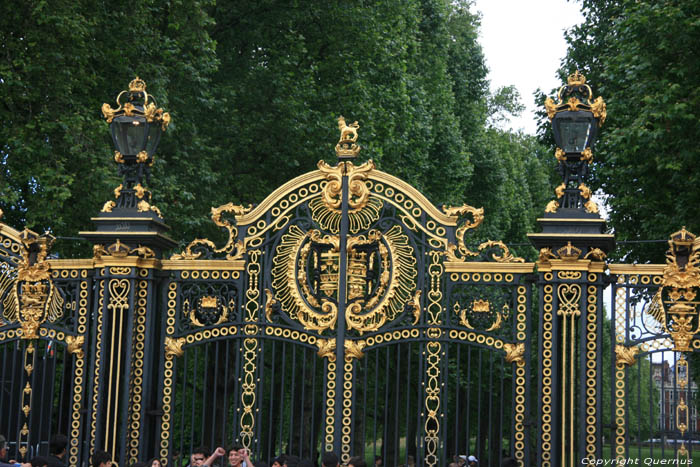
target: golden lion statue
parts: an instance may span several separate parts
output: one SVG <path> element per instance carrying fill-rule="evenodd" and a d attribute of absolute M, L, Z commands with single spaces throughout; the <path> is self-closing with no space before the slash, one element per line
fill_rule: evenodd
<path fill-rule="evenodd" d="M 355 142 L 358 137 L 357 131 L 360 127 L 357 121 L 354 122 L 347 126 L 344 116 L 340 116 L 338 119 L 338 126 L 341 132 L 340 141 L 350 141 Z"/>

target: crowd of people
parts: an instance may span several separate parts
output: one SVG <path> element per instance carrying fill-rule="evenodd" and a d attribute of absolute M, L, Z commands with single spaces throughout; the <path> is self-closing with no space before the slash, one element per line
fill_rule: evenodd
<path fill-rule="evenodd" d="M 227 450 L 219 446 L 212 453 L 205 447 L 200 447 L 193 450 L 190 455 L 187 467 L 199 467 L 217 465 L 226 465 L 230 467 L 316 467 L 316 463 L 309 459 L 303 459 L 293 455 L 285 455 L 272 459 L 270 463 L 262 461 L 252 462 L 249 451 L 241 445 L 235 445 Z M 0 467 L 67 467 L 67 459 L 68 437 L 60 434 L 53 437 L 49 443 L 49 456 L 35 456 L 28 462 L 6 461 L 8 452 L 6 439 L 0 434 Z M 473 455 L 456 455 L 448 467 L 478 467 L 480 461 Z M 113 467 L 111 455 L 104 451 L 96 451 L 91 458 L 90 463 L 91 467 Z M 321 457 L 321 467 L 340 467 L 339 457 L 334 452 L 325 452 Z M 368 467 L 364 457 L 351 457 L 347 463 L 347 467 Z M 160 460 L 155 458 L 147 462 L 137 462 L 129 467 L 162 467 Z M 511 458 L 505 458 L 500 467 L 517 467 L 517 462 Z M 415 467 L 415 461 L 413 456 L 408 455 L 406 464 L 400 467 Z M 374 467 L 384 467 L 382 456 L 375 456 Z"/>

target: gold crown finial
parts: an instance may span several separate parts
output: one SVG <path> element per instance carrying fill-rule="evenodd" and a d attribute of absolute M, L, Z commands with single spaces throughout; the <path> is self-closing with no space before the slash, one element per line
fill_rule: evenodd
<path fill-rule="evenodd" d="M 144 92 L 146 89 L 146 85 L 145 81 L 144 81 L 137 76 L 136 77 L 136 78 L 129 83 L 129 91 L 132 92 Z"/>
<path fill-rule="evenodd" d="M 681 230 L 672 234 L 670 238 L 671 238 L 672 243 L 678 246 L 689 246 L 693 244 L 697 236 L 686 230 L 684 225 Z"/>
<path fill-rule="evenodd" d="M 568 85 L 572 86 L 577 85 L 581 85 L 585 84 L 586 80 L 585 76 L 578 71 L 580 70 L 576 70 L 573 74 L 568 77 L 567 81 Z"/>
<path fill-rule="evenodd" d="M 356 157 L 362 147 L 356 144 L 358 137 L 357 131 L 360 127 L 357 121 L 354 122 L 348 125 L 344 117 L 341 115 L 338 119 L 338 127 L 341 133 L 339 141 L 335 147 L 336 153 L 338 157 Z"/>
<path fill-rule="evenodd" d="M 486 300 L 478 299 L 473 302 L 472 307 L 473 311 L 476 312 L 480 313 L 489 312 L 490 310 L 490 303 Z"/>

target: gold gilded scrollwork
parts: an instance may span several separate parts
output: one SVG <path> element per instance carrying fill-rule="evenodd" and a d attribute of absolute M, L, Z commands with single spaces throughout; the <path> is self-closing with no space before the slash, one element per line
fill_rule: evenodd
<path fill-rule="evenodd" d="M 525 343 L 504 343 L 503 347 L 506 353 L 505 358 L 506 362 L 511 363 L 524 363 Z"/>
<path fill-rule="evenodd" d="M 491 304 L 488 300 L 478 299 L 473 301 L 469 307 L 462 309 L 458 301 L 454 304 L 453 309 L 454 313 L 458 315 L 460 324 L 469 329 L 475 329 L 473 324 L 470 321 L 470 317 L 474 317 L 477 322 L 481 322 L 485 319 L 491 318 L 492 322 L 484 331 L 489 332 L 499 329 L 510 315 L 510 309 L 508 304 L 504 304 L 501 311 L 496 310 L 492 310 Z"/>
<path fill-rule="evenodd" d="M 67 351 L 72 354 L 74 354 L 79 358 L 83 358 L 84 352 L 82 347 L 84 343 L 84 336 L 72 336 L 68 335 L 70 336 L 66 336 Z"/>
<path fill-rule="evenodd" d="M 132 249 L 127 245 L 122 243 L 118 238 L 116 242 L 106 247 L 98 244 L 93 246 L 93 255 L 95 259 L 99 259 L 105 256 L 110 256 L 114 258 L 123 258 L 133 254 L 144 259 L 155 258 L 155 253 L 151 248 L 140 245 Z M 119 275 L 129 273 L 129 268 L 120 268 L 116 269 L 114 273 Z"/>
<path fill-rule="evenodd" d="M 443 210 L 445 214 L 452 217 L 461 218 L 470 214 L 473 221 L 463 220 L 457 229 L 455 233 L 457 245 L 448 242 L 445 248 L 445 253 L 447 261 L 463 261 L 468 257 L 476 257 L 483 251 L 490 248 L 499 248 L 503 252 L 500 256 L 495 253 L 491 255 L 492 259 L 498 262 L 524 262 L 523 258 L 515 257 L 504 243 L 500 241 L 489 240 L 480 244 L 477 252 L 471 251 L 466 245 L 464 237 L 468 231 L 476 228 L 483 222 L 484 216 L 484 212 L 483 208 L 475 208 L 466 204 L 460 207 L 451 207 L 443 206 Z"/>
<path fill-rule="evenodd" d="M 370 172 L 376 168 L 372 160 L 366 162 L 359 166 L 355 166 L 352 162 L 341 162 L 335 166 L 331 166 L 321 159 L 317 165 L 319 169 L 325 176 L 327 183 L 322 192 L 321 198 L 325 206 L 330 210 L 339 214 L 341 206 L 342 179 L 343 175 L 348 177 L 348 186 L 349 196 L 348 203 L 351 214 L 356 213 L 366 207 L 370 199 L 370 191 L 366 183 L 367 178 Z M 372 210 L 376 210 L 378 216 L 378 207 Z"/>
<path fill-rule="evenodd" d="M 266 296 L 265 313 L 266 318 L 268 322 L 272 322 L 272 314 L 275 307 L 280 303 L 274 298 L 274 294 L 270 290 L 266 288 L 265 291 Z"/>
<path fill-rule="evenodd" d="M 328 357 L 331 361 L 335 361 L 335 356 L 336 342 L 335 338 L 327 339 L 320 339 L 320 338 L 316 340 L 316 344 L 319 349 L 317 353 L 319 357 L 324 358 Z"/>
<path fill-rule="evenodd" d="M 421 308 L 420 299 L 422 292 L 421 290 L 417 290 L 414 295 L 414 296 L 409 305 L 413 311 L 414 320 L 412 325 L 417 325 L 420 319 L 421 313 Z"/>
<path fill-rule="evenodd" d="M 113 208 L 117 207 L 116 206 L 116 204 L 114 201 L 110 200 L 110 201 L 105 202 L 101 210 L 101 212 L 106 213 L 112 212 Z"/>
<path fill-rule="evenodd" d="M 346 357 L 354 358 L 358 359 L 363 358 L 364 354 L 363 350 L 366 345 L 366 343 L 362 341 L 346 340 L 344 343 L 345 353 Z"/>
<path fill-rule="evenodd" d="M 188 298 L 183 301 L 183 314 L 188 317 L 190 321 L 194 326 L 201 327 L 212 324 L 217 325 L 224 323 L 228 320 L 229 309 L 221 300 L 219 296 L 203 296 L 196 300 L 195 306 L 192 306 Z M 201 322 L 197 317 L 197 313 L 204 310 L 211 310 L 211 313 L 217 313 L 219 316 L 216 322 L 207 324 Z"/>
<path fill-rule="evenodd" d="M 590 259 L 594 261 L 604 261 L 607 257 L 606 253 L 602 250 L 598 248 L 592 248 L 584 257 L 584 259 Z"/>
<path fill-rule="evenodd" d="M 241 259 L 245 253 L 246 249 L 243 240 L 236 241 L 238 234 L 237 226 L 233 225 L 227 220 L 222 217 L 225 212 L 236 216 L 240 216 L 247 213 L 252 210 L 252 206 L 246 207 L 229 203 L 218 207 L 211 209 L 213 222 L 219 227 L 225 228 L 228 233 L 228 239 L 226 244 L 221 248 L 217 249 L 215 243 L 207 239 L 196 239 L 189 244 L 182 253 L 172 255 L 170 259 L 177 260 L 196 260 L 202 255 L 202 251 L 194 252 L 192 248 L 199 247 L 204 247 L 209 248 L 215 253 L 226 253 L 226 260 L 234 260 Z"/>
<path fill-rule="evenodd" d="M 180 357 L 184 355 L 183 345 L 184 345 L 186 341 L 185 337 L 179 338 L 165 337 L 165 357 L 167 358 Z"/>
<path fill-rule="evenodd" d="M 700 244 L 695 235 L 683 228 L 671 235 L 669 242 L 669 249 L 666 256 L 666 265 L 664 269 L 663 284 L 659 291 L 661 308 L 665 316 L 663 322 L 673 341 L 675 351 L 686 352 L 691 350 L 691 342 L 700 330 L 700 313 L 696 299 L 700 289 Z"/>
<path fill-rule="evenodd" d="M 63 315 L 64 298 L 51 280 L 50 273 L 50 265 L 46 258 L 55 238 L 46 233 L 41 236 L 30 230 L 26 229 L 20 233 L 21 246 L 21 258 L 16 268 L 6 268 L 0 276 L 0 299 L 3 305 L 3 318 L 8 323 L 19 322 L 22 330 L 21 338 L 26 339 L 38 339 L 38 329 L 46 321 L 54 322 Z"/>
<path fill-rule="evenodd" d="M 601 96 L 597 97 L 593 102 L 591 99 L 593 94 L 591 88 L 587 85 L 585 77 L 577 70 L 575 73 L 569 76 L 567 82 L 568 86 L 577 86 L 586 93 L 585 102 L 581 101 L 575 97 L 571 97 L 565 103 L 562 98 L 562 94 L 567 86 L 563 86 L 559 89 L 556 103 L 549 96 L 545 101 L 545 108 L 550 121 L 558 112 L 567 111 L 577 111 L 581 110 L 593 112 L 594 117 L 599 119 L 599 125 L 603 124 L 606 118 L 606 105 Z"/>
<path fill-rule="evenodd" d="M 554 200 L 552 200 L 546 205 L 545 209 L 545 213 L 556 213 L 560 206 L 558 202 Z"/>
<path fill-rule="evenodd" d="M 622 345 L 618 344 L 615 346 L 616 362 L 617 365 L 624 365 L 631 366 L 636 363 L 636 357 L 640 350 L 638 346 L 630 347 L 626 347 Z"/>

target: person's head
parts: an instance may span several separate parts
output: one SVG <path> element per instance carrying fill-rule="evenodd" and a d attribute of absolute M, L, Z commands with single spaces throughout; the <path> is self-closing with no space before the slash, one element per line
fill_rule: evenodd
<path fill-rule="evenodd" d="M 353 467 L 367 467 L 364 458 L 363 458 L 359 456 L 355 456 L 357 457 L 352 457 L 348 462 L 348 467 L 352 466 Z"/>
<path fill-rule="evenodd" d="M 375 457 L 375 465 L 376 467 L 383 466 L 383 460 L 382 456 L 378 455 L 376 456 Z"/>
<path fill-rule="evenodd" d="M 475 456 L 471 455 L 467 457 L 467 465 L 470 466 L 474 466 L 478 465 L 478 460 Z"/>
<path fill-rule="evenodd" d="M 47 467 L 49 463 L 50 462 L 48 458 L 42 456 L 38 456 L 33 458 L 30 462 L 31 466 L 34 467 Z"/>
<path fill-rule="evenodd" d="M 96 451 L 92 457 L 92 467 L 111 467 L 111 456 L 105 451 Z"/>
<path fill-rule="evenodd" d="M 337 467 L 339 464 L 339 460 L 336 454 L 330 451 L 326 451 L 322 456 L 322 466 L 325 467 Z"/>
<path fill-rule="evenodd" d="M 192 451 L 190 466 L 202 466 L 209 456 L 209 451 L 205 446 L 201 446 L 196 448 Z"/>
<path fill-rule="evenodd" d="M 68 444 L 68 439 L 65 435 L 61 434 L 57 434 L 52 437 L 49 443 L 49 453 L 57 457 L 61 458 L 66 455 L 66 451 Z"/>
<path fill-rule="evenodd" d="M 408 455 L 407 458 L 407 464 L 410 465 L 414 465 L 415 463 L 415 461 L 414 456 L 410 455 Z"/>
<path fill-rule="evenodd" d="M 284 455 L 283 455 L 273 459 L 271 467 L 283 467 L 285 460 L 285 459 Z"/>
<path fill-rule="evenodd" d="M 239 444 L 235 444 L 227 450 L 227 454 L 228 460 L 230 466 L 238 466 L 242 464 L 244 457 L 245 451 L 243 446 Z"/>
<path fill-rule="evenodd" d="M 7 455 L 7 443 L 5 437 L 2 435 L 0 435 L 0 460 L 4 460 Z"/>
<path fill-rule="evenodd" d="M 159 458 L 154 458 L 150 460 L 148 464 L 148 467 L 162 467 L 161 463 Z"/>
<path fill-rule="evenodd" d="M 505 458 L 504 458 L 502 462 L 501 467 L 518 467 L 518 463 L 514 458 L 509 457 Z"/>

